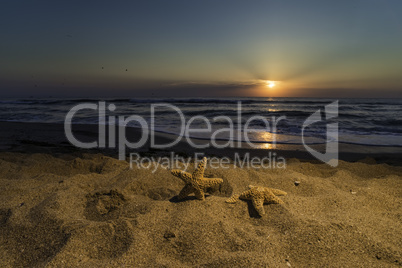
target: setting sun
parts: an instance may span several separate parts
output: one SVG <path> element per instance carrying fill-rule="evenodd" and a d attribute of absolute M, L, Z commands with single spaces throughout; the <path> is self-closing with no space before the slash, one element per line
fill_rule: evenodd
<path fill-rule="evenodd" d="M 276 84 L 275 81 L 266 81 L 267 87 L 271 88 L 275 87 Z"/>

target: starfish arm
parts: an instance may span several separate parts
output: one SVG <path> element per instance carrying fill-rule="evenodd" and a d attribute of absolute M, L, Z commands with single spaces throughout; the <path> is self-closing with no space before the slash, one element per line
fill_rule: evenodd
<path fill-rule="evenodd" d="M 282 200 L 275 195 L 274 194 L 273 192 L 269 190 L 270 191 L 265 191 L 264 194 L 264 200 L 266 203 L 277 204 L 282 204 L 283 202 Z"/>
<path fill-rule="evenodd" d="M 194 193 L 196 198 L 200 200 L 205 200 L 205 198 L 204 191 L 201 189 L 195 189 Z"/>
<path fill-rule="evenodd" d="M 245 200 L 251 200 L 254 194 L 254 191 L 250 190 L 248 190 L 244 192 L 239 195 L 239 198 Z"/>
<path fill-rule="evenodd" d="M 209 179 L 203 178 L 205 179 L 202 179 L 199 183 L 201 187 L 205 188 L 212 187 L 216 185 L 218 185 L 222 183 L 223 183 L 223 179 L 217 178 L 207 178 Z"/>
<path fill-rule="evenodd" d="M 235 194 L 224 202 L 228 203 L 233 204 L 237 202 L 239 197 L 239 194 Z"/>
<path fill-rule="evenodd" d="M 260 216 L 264 215 L 265 213 L 265 211 L 263 207 L 264 199 L 258 198 L 253 198 L 252 201 L 252 203 L 254 207 Z"/>
<path fill-rule="evenodd" d="M 175 169 L 173 170 L 171 170 L 171 174 L 181 179 L 186 183 L 190 182 L 192 178 L 192 175 L 189 173 L 181 170 Z"/>
<path fill-rule="evenodd" d="M 202 178 L 204 173 L 207 161 L 207 159 L 205 156 L 202 161 L 199 163 L 197 168 L 193 173 L 192 175 L 194 179 Z"/>
<path fill-rule="evenodd" d="M 186 184 L 180 192 L 177 197 L 178 200 L 181 200 L 186 197 L 190 194 L 195 190 L 191 184 Z"/>
<path fill-rule="evenodd" d="M 274 195 L 279 196 L 287 195 L 287 193 L 283 191 L 278 189 L 270 188 L 270 189 Z"/>

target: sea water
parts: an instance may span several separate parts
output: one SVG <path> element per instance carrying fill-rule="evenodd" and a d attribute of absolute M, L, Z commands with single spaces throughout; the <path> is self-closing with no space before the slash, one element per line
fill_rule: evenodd
<path fill-rule="evenodd" d="M 227 119 L 215 117 L 224 116 L 233 121 L 237 132 L 239 126 L 243 126 L 252 116 L 260 116 L 266 119 L 270 126 L 261 120 L 250 120 L 248 128 L 255 131 L 249 131 L 248 138 L 251 142 L 262 143 L 271 142 L 274 138 L 276 143 L 287 144 L 301 144 L 302 129 L 306 141 L 311 144 L 319 144 L 328 142 L 326 135 L 327 124 L 337 123 L 339 131 L 339 142 L 344 143 L 378 146 L 385 146 L 402 147 L 402 99 L 334 99 L 312 98 L 120 98 L 58 99 L 54 98 L 40 99 L 0 99 L 0 121 L 54 123 L 64 123 L 65 117 L 69 110 L 77 104 L 86 103 L 98 103 L 103 100 L 107 104 L 114 104 L 117 108 L 107 115 L 127 117 L 133 115 L 142 116 L 149 124 L 151 120 L 151 105 L 166 103 L 177 107 L 185 118 L 186 122 L 194 116 L 204 116 L 211 124 L 212 130 L 208 132 L 191 132 L 192 137 L 202 139 L 209 139 L 211 134 L 217 130 L 231 127 Z M 178 135 L 182 126 L 181 118 L 177 111 L 168 107 L 161 106 L 155 109 L 154 127 L 156 131 Z M 99 124 L 99 117 L 97 111 L 88 109 L 79 111 L 74 118 L 73 124 Z M 325 120 L 325 106 L 338 100 L 338 116 L 329 120 Z M 303 129 L 303 124 L 309 116 L 317 111 L 321 111 L 323 120 L 310 125 Z M 222 131 L 216 138 L 220 140 L 227 140 L 231 139 L 244 140 L 244 134 L 234 137 L 228 132 Z M 205 120 L 197 119 L 190 124 L 192 129 L 203 129 L 207 128 Z M 137 123 L 133 122 L 128 127 L 138 127 Z M 239 123 L 239 111 L 242 117 Z M 276 129 L 272 127 L 276 120 Z"/>

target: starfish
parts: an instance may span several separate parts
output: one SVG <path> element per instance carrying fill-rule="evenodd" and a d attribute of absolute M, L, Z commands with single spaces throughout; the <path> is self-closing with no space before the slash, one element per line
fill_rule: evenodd
<path fill-rule="evenodd" d="M 249 190 L 246 191 L 240 194 L 235 194 L 230 198 L 226 200 L 226 203 L 230 203 L 233 204 L 237 202 L 239 198 L 245 200 L 251 200 L 254 207 L 260 216 L 264 215 L 265 213 L 263 206 L 264 203 L 268 203 L 281 204 L 284 202 L 276 196 L 286 195 L 287 193 L 283 191 L 276 189 L 265 187 L 249 185 Z"/>
<path fill-rule="evenodd" d="M 194 193 L 196 198 L 200 200 L 205 200 L 205 190 L 210 187 L 223 183 L 223 180 L 220 178 L 205 178 L 203 177 L 207 159 L 205 156 L 199 164 L 196 170 L 191 174 L 187 172 L 180 170 L 174 169 L 176 170 L 171 170 L 171 174 L 181 179 L 185 182 L 185 185 L 178 195 L 178 200 L 181 200 L 190 194 Z"/>

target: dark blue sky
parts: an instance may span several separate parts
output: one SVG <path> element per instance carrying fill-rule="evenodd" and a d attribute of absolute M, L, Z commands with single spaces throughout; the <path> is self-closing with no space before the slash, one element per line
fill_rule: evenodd
<path fill-rule="evenodd" d="M 0 31 L 2 38 L 0 44 L 0 96 L 205 96 L 267 96 L 402 97 L 402 1 L 371 1 L 322 1 L 43 1 L 9 1 L 1 3 L 0 14 Z M 272 90 L 266 87 L 266 80 L 278 81 Z"/>

